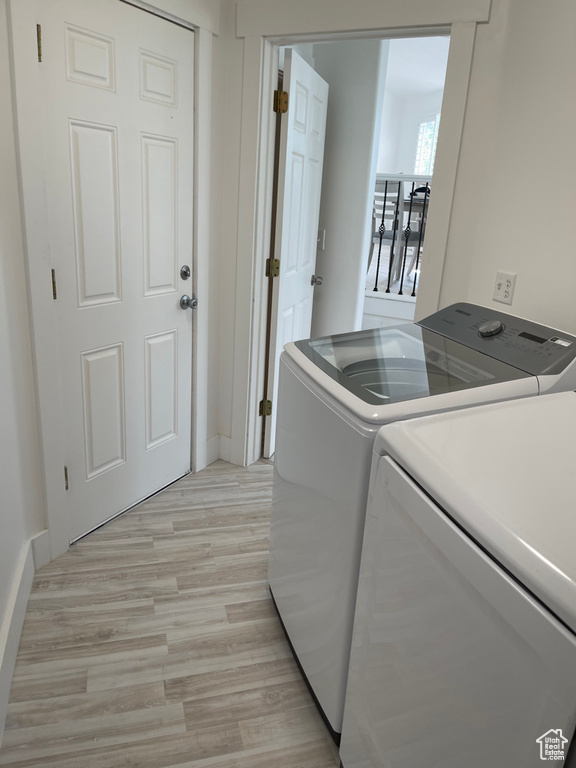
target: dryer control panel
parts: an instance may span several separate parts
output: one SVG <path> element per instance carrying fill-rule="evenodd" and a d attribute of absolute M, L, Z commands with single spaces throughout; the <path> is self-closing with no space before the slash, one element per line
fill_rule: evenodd
<path fill-rule="evenodd" d="M 460 302 L 449 306 L 416 323 L 423 327 L 533 375 L 559 375 L 576 359 L 576 337 L 543 325 L 499 311 L 464 302 Z"/>

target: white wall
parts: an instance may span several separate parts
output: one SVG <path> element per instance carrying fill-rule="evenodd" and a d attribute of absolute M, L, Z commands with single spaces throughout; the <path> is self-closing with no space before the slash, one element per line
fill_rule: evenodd
<path fill-rule="evenodd" d="M 311 43 L 303 43 L 293 46 L 292 45 L 293 50 L 307 63 L 313 68 L 315 68 L 314 50 L 315 46 Z M 280 56 L 279 67 L 281 69 L 283 69 L 283 65 L 282 56 Z"/>
<path fill-rule="evenodd" d="M 0 185 L 0 358 L 2 362 L 0 368 L 0 665 L 4 666 L 6 645 L 13 608 L 12 602 L 19 587 L 21 561 L 27 552 L 29 539 L 44 528 L 44 507 L 38 437 L 23 247 L 16 162 L 5 2 L 0 0 Z M 0 736 L 2 731 L 3 715 L 9 688 L 3 668 L 0 689 Z"/>
<path fill-rule="evenodd" d="M 383 99 L 382 118 L 380 128 L 377 167 L 378 173 L 413 173 L 413 169 L 408 171 L 398 165 L 398 149 L 403 119 L 403 99 L 385 87 Z"/>
<path fill-rule="evenodd" d="M 401 122 L 402 126 L 397 149 L 397 164 L 402 173 L 413 174 L 415 165 L 419 126 L 421 121 L 427 118 L 436 116 L 441 110 L 443 91 L 438 91 L 432 94 L 414 95 L 402 100 Z"/>
<path fill-rule="evenodd" d="M 218 395 L 218 433 L 221 437 L 220 457 L 229 459 L 229 443 L 232 427 L 233 376 L 235 297 L 237 253 L 238 209 L 238 180 L 240 164 L 240 127 L 242 88 L 242 71 L 243 41 L 235 38 L 235 0 L 224 0 L 221 4 L 220 35 L 215 41 L 215 66 L 214 89 L 215 114 L 213 135 L 215 154 L 215 164 L 213 175 L 217 209 L 215 213 L 214 246 L 215 285 L 218 295 L 218 314 L 219 332 L 217 348 L 219 379 L 215 384 Z"/>
<path fill-rule="evenodd" d="M 385 88 L 382 120 L 379 139 L 379 151 L 377 165 L 378 173 L 395 173 L 414 174 L 419 125 L 423 119 L 441 112 L 443 90 L 432 93 L 411 94 L 405 97 L 401 97 Z"/>
<path fill-rule="evenodd" d="M 491 22 L 478 29 L 446 259 L 441 291 L 441 306 L 459 300 L 468 300 L 506 311 L 507 306 L 491 301 L 496 269 L 501 269 L 519 274 L 511 312 L 576 333 L 576 199 L 574 145 L 576 110 L 574 75 L 576 71 L 576 4 L 571 0 L 555 0 L 549 4 L 537 0 L 493 0 Z M 546 222 L 535 220 L 533 196 L 538 197 L 550 190 Z M 420 291 L 425 290 L 425 263 Z"/>
<path fill-rule="evenodd" d="M 312 326 L 312 335 L 317 336 L 354 330 L 361 327 L 366 265 L 369 251 L 375 164 L 382 100 L 388 50 L 388 41 L 367 40 L 319 44 L 314 47 L 315 69 L 330 85 L 319 228 L 326 230 L 325 251 L 318 251 L 316 273 L 323 277 L 323 285 L 315 289 Z"/>
<path fill-rule="evenodd" d="M 439 113 L 441 109 L 449 46 L 449 37 L 445 36 L 392 39 L 390 43 L 379 146 L 378 172 L 413 174 L 414 169 L 419 123 L 424 118 Z"/>

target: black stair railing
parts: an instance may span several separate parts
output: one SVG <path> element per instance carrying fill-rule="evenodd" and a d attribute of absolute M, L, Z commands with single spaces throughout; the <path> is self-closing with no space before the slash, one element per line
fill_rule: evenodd
<path fill-rule="evenodd" d="M 404 295 L 405 286 L 412 277 L 411 296 L 415 298 L 425 232 L 430 193 L 430 182 L 412 181 L 408 198 L 403 199 L 404 182 L 385 180 L 382 207 L 378 228 L 374 235 L 378 250 L 373 292 L 378 292 L 382 266 L 383 246 L 389 249 L 387 277 L 385 293 L 395 292 L 399 295 Z M 417 214 L 418 225 L 416 229 L 411 228 Z M 406 223 L 402 220 L 407 212 Z M 399 250 L 402 258 L 397 260 Z M 409 249 L 414 249 L 413 253 L 409 255 Z M 393 287 L 399 282 L 398 288 Z"/>

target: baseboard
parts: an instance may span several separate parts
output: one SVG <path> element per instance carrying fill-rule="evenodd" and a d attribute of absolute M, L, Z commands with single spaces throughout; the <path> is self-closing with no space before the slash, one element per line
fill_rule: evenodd
<path fill-rule="evenodd" d="M 206 460 L 207 458 L 207 466 L 220 458 L 220 436 L 216 435 L 208 440 L 207 445 Z"/>
<path fill-rule="evenodd" d="M 34 566 L 35 570 L 39 569 L 43 566 L 49 563 L 52 559 L 49 531 L 46 529 L 32 537 L 31 542 L 33 554 Z"/>
<path fill-rule="evenodd" d="M 22 628 L 34 576 L 34 564 L 33 547 L 31 541 L 27 541 L 23 546 L 14 577 L 5 615 L 0 630 L 0 745 L 2 741 L 11 686 Z"/>
<path fill-rule="evenodd" d="M 230 462 L 231 454 L 231 437 L 219 436 L 219 459 L 225 461 Z"/>

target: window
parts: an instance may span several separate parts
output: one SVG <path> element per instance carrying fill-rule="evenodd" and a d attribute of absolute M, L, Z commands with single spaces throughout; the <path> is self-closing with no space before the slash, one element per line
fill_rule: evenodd
<path fill-rule="evenodd" d="M 420 175 L 432 175 L 434 163 L 437 141 L 440 119 L 440 113 L 439 113 L 420 122 L 419 126 L 414 173 Z"/>

